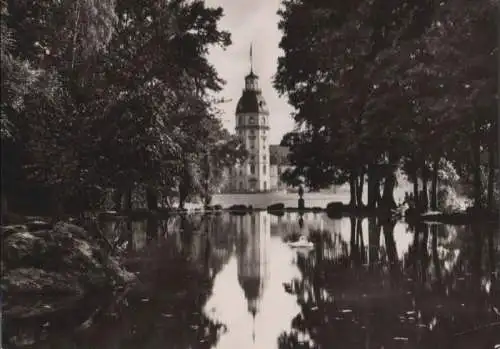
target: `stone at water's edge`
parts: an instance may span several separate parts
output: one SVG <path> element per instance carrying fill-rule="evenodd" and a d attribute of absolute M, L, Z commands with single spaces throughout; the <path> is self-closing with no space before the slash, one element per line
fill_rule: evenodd
<path fill-rule="evenodd" d="M 2 234 L 3 242 L 2 267 L 3 276 L 2 285 L 4 295 L 3 312 L 6 317 L 22 318 L 41 314 L 33 311 L 31 303 L 36 303 L 46 313 L 51 310 L 56 311 L 62 303 L 67 308 L 71 300 L 78 300 L 90 292 L 111 290 L 115 287 L 135 281 L 135 276 L 122 268 L 116 259 L 108 256 L 98 243 L 83 229 L 77 226 L 65 223 L 59 223 L 51 229 L 30 232 L 18 225 L 15 229 L 7 227 L 2 229 L 2 233 L 9 230 L 9 234 Z"/>

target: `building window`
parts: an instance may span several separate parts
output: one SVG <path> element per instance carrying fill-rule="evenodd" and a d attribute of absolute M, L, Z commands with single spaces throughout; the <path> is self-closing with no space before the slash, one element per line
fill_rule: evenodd
<path fill-rule="evenodd" d="M 255 120 L 254 117 L 250 117 L 249 123 L 252 124 L 254 124 Z"/>
<path fill-rule="evenodd" d="M 240 182 L 239 185 L 240 190 L 243 190 L 243 182 Z"/>
<path fill-rule="evenodd" d="M 266 165 L 263 165 L 263 174 L 266 174 Z"/>
<path fill-rule="evenodd" d="M 250 135 L 254 136 L 255 134 L 255 130 L 251 129 L 253 130 L 250 130 Z"/>
<path fill-rule="evenodd" d="M 267 159 L 266 155 L 263 155 L 263 161 L 266 161 Z"/>
<path fill-rule="evenodd" d="M 266 190 L 267 190 L 267 183 L 265 180 L 263 184 L 263 189 Z M 265 223 L 265 216 L 264 218 L 264 225 Z"/>
<path fill-rule="evenodd" d="M 239 173 L 241 177 L 243 175 L 243 171 L 241 168 Z"/>
<path fill-rule="evenodd" d="M 262 124 L 265 124 L 266 120 L 265 117 L 262 117 Z"/>
<path fill-rule="evenodd" d="M 239 118 L 239 122 L 240 126 L 243 125 L 244 121 L 244 120 L 243 116 L 240 116 Z"/>
<path fill-rule="evenodd" d="M 255 174 L 255 165 L 253 164 L 250 165 L 250 170 L 251 174 Z"/>
<path fill-rule="evenodd" d="M 250 159 L 251 157 L 251 161 L 255 161 L 255 155 L 251 155 Z"/>

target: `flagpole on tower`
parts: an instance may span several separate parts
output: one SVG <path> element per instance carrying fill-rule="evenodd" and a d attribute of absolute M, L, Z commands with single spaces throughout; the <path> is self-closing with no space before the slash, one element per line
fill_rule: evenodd
<path fill-rule="evenodd" d="M 251 71 L 253 74 L 253 54 L 252 50 L 253 48 L 253 44 L 251 41 L 250 50 L 250 61 Z"/>

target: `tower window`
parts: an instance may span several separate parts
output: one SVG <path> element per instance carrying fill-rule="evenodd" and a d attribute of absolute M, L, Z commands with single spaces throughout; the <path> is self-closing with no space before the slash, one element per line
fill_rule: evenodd
<path fill-rule="evenodd" d="M 250 170 L 251 174 L 255 174 L 255 165 L 253 164 L 250 165 Z"/>
<path fill-rule="evenodd" d="M 266 174 L 266 165 L 263 165 L 263 174 Z"/>

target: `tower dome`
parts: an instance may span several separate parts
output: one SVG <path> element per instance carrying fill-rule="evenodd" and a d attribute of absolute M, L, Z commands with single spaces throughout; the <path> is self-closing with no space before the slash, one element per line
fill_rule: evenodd
<path fill-rule="evenodd" d="M 245 88 L 238 102 L 236 110 L 236 114 L 253 113 L 257 113 L 267 115 L 269 115 L 269 111 L 261 91 L 258 87 L 258 76 L 251 71 L 245 78 Z"/>

